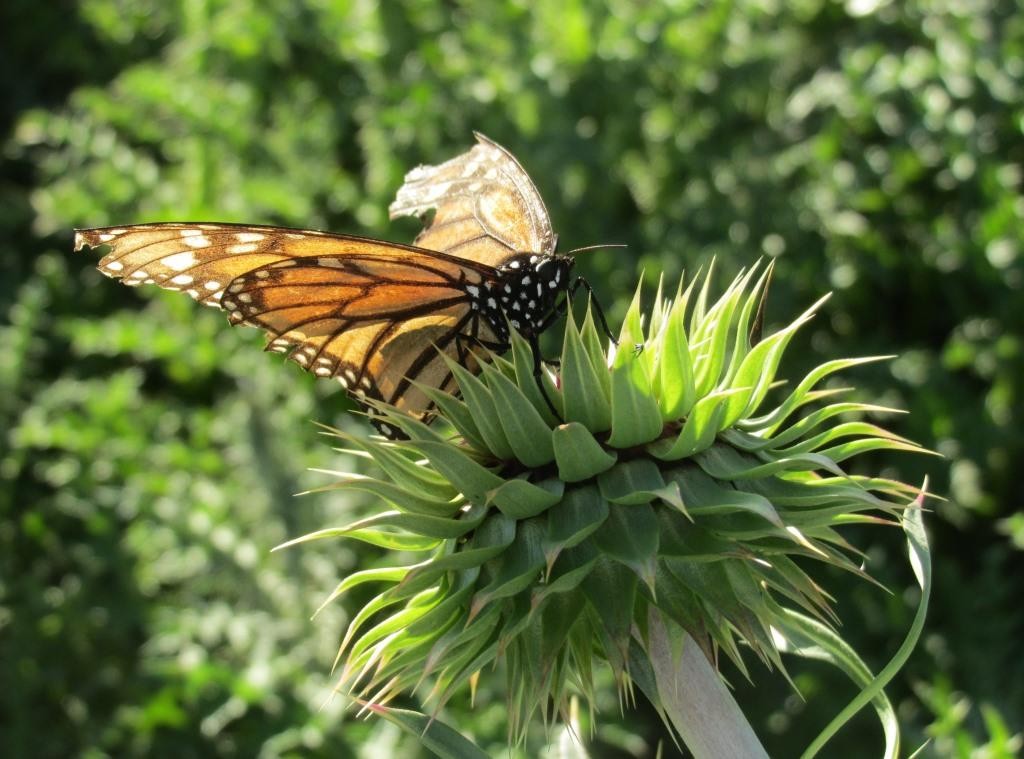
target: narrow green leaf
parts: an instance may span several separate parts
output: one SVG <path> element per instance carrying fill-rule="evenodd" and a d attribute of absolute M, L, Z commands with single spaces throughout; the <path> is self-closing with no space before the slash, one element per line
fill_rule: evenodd
<path fill-rule="evenodd" d="M 484 371 L 484 377 L 493 397 L 499 420 L 514 456 L 527 467 L 535 468 L 550 463 L 555 458 L 551 442 L 551 429 L 531 402 L 515 384 L 498 371 Z"/>
<path fill-rule="evenodd" d="M 722 387 L 745 385 L 749 383 L 735 381 L 735 377 L 742 362 L 751 349 L 750 338 L 750 320 L 762 299 L 762 293 L 772 269 L 772 262 L 768 265 L 754 286 L 750 288 L 750 282 L 756 274 L 762 263 L 759 259 L 742 278 L 737 288 L 742 304 L 735 322 L 735 335 L 729 365 L 723 377 Z"/>
<path fill-rule="evenodd" d="M 422 422 L 405 413 L 394 408 L 383 402 L 367 397 L 362 402 L 380 412 L 379 419 L 403 432 L 407 437 L 413 440 L 428 440 L 440 442 L 444 442 L 445 438 L 441 433 Z"/>
<path fill-rule="evenodd" d="M 823 456 L 836 463 L 840 463 L 854 456 L 875 450 L 898 451 L 925 454 L 938 455 L 913 443 L 887 438 L 872 437 L 851 441 L 819 451 L 819 455 Z"/>
<path fill-rule="evenodd" d="M 454 623 L 465 621 L 465 610 L 469 596 L 475 588 L 475 584 L 464 584 L 448 590 L 438 604 L 434 605 L 424 614 L 404 626 L 400 634 L 400 639 L 395 641 L 395 648 L 399 649 L 422 640 L 429 641 L 430 645 Z"/>
<path fill-rule="evenodd" d="M 450 393 L 418 383 L 413 383 L 437 406 L 441 417 L 448 421 L 476 450 L 485 450 L 489 448 L 473 417 L 473 413 L 463 401 Z"/>
<path fill-rule="evenodd" d="M 356 699 L 364 708 L 386 719 L 417 739 L 426 748 L 442 759 L 488 759 L 488 754 L 445 723 L 435 717 L 408 710 L 401 710 Z"/>
<path fill-rule="evenodd" d="M 785 328 L 758 343 L 745 358 L 737 373 L 735 384 L 752 388 L 744 407 L 731 409 L 726 421 L 730 425 L 754 412 L 760 405 L 772 384 L 784 350 L 797 331 L 813 317 L 816 311 L 829 296 L 825 295 L 817 301 L 793 322 Z"/>
<path fill-rule="evenodd" d="M 657 509 L 656 513 L 659 520 L 659 558 L 675 557 L 693 561 L 720 561 L 731 557 L 740 558 L 743 554 L 736 542 L 716 535 L 699 523 L 687 519 L 683 514 L 667 509 Z"/>
<path fill-rule="evenodd" d="M 461 627 L 455 627 L 445 632 L 433 645 L 423 664 L 423 669 L 425 673 L 431 672 L 440 663 L 447 665 L 451 663 L 451 658 L 455 652 L 477 643 L 486 644 L 491 638 L 491 634 L 501 620 L 503 608 L 499 605 L 492 605 Z"/>
<path fill-rule="evenodd" d="M 612 366 L 620 366 L 632 360 L 634 346 L 644 344 L 641 309 L 642 281 L 638 284 L 626 313 L 620 332 L 619 341 L 619 348 L 616 352 Z"/>
<path fill-rule="evenodd" d="M 560 422 L 552 414 L 538 387 L 537 381 L 533 374 L 534 359 L 531 348 L 524 338 L 513 329 L 511 337 L 515 378 L 517 386 L 529 399 L 534 408 L 541 416 L 549 427 L 556 425 Z M 541 381 L 545 388 L 548 396 L 557 409 L 564 414 L 561 392 L 555 388 L 546 372 L 541 372 Z"/>
<path fill-rule="evenodd" d="M 687 289 L 688 295 L 699 280 L 701 287 L 692 309 L 688 334 L 693 335 L 698 335 L 705 320 L 711 284 L 713 279 L 716 260 L 712 259 L 707 272 L 702 277 L 699 271 Z"/>
<path fill-rule="evenodd" d="M 408 586 L 415 582 L 419 585 L 414 592 L 418 592 L 446 572 L 477 567 L 498 556 L 513 542 L 516 532 L 516 521 L 500 513 L 492 511 L 474 532 L 470 541 L 450 553 L 424 561 L 414 567 L 401 582 L 401 586 Z"/>
<path fill-rule="evenodd" d="M 598 475 L 597 481 L 602 497 L 613 503 L 628 505 L 648 503 L 653 499 L 653 493 L 664 489 L 666 484 L 656 463 L 648 459 L 638 458 L 619 463 Z"/>
<path fill-rule="evenodd" d="M 611 372 L 611 434 L 608 440 L 608 445 L 618 448 L 627 448 L 650 442 L 662 432 L 662 416 L 657 402 L 652 394 L 650 384 L 640 357 L 633 357 L 630 361 L 618 362 Z"/>
<path fill-rule="evenodd" d="M 359 520 L 341 528 L 330 528 L 291 540 L 278 546 L 275 550 L 311 540 L 332 537 L 347 537 L 365 528 L 392 527 L 429 538 L 443 539 L 459 537 L 475 528 L 483 517 L 485 509 L 476 506 L 457 518 L 448 518 L 408 514 L 397 511 L 387 511 Z"/>
<path fill-rule="evenodd" d="M 377 642 L 393 634 L 400 633 L 442 603 L 444 596 L 435 588 L 420 594 L 420 603 L 409 603 L 395 613 L 379 622 L 357 638 L 352 644 L 342 677 L 343 682 L 354 674 L 356 667 L 364 670 L 380 656 L 381 651 L 373 652 L 368 660 L 363 657 Z"/>
<path fill-rule="evenodd" d="M 381 442 L 368 437 L 354 435 L 338 430 L 330 433 L 365 451 L 383 472 L 398 485 L 424 496 L 438 500 L 450 500 L 456 493 L 449 482 L 436 473 L 417 464 L 407 453 L 400 443 L 390 442 Z M 454 400 L 450 394 L 443 394 L 448 398 Z"/>
<path fill-rule="evenodd" d="M 678 485 L 683 501 L 687 504 L 687 513 L 694 518 L 705 516 L 742 512 L 754 514 L 780 528 L 784 527 L 783 522 L 771 502 L 764 496 L 723 486 L 715 479 L 707 475 L 697 467 L 687 466 L 674 469 L 667 473 L 668 477 Z"/>
<path fill-rule="evenodd" d="M 409 446 L 414 448 L 427 458 L 436 470 L 446 477 L 466 498 L 475 503 L 487 501 L 487 495 L 498 488 L 505 481 L 470 458 L 450 443 L 425 440 L 409 441 Z"/>
<path fill-rule="evenodd" d="M 867 422 L 857 421 L 852 421 L 835 424 L 826 428 L 817 434 L 803 439 L 789 447 L 771 446 L 771 450 L 778 455 L 789 455 L 817 450 L 829 443 L 843 438 L 856 437 L 861 440 L 868 439 L 883 439 L 911 447 L 918 448 L 913 442 L 881 427 Z"/>
<path fill-rule="evenodd" d="M 833 630 L 819 621 L 792 610 L 782 609 L 777 623 L 785 642 L 779 649 L 801 657 L 826 661 L 842 671 L 861 687 L 871 684 L 873 676 L 869 668 L 846 641 Z M 872 701 L 882 724 L 885 736 L 885 745 L 883 756 L 889 759 L 896 759 L 899 755 L 899 727 L 895 712 L 884 691 L 879 690 Z M 824 738 L 820 735 L 801 756 L 809 758 L 815 756 L 831 735 Z M 836 725 L 837 732 L 841 725 Z"/>
<path fill-rule="evenodd" d="M 623 674 L 627 662 L 639 579 L 635 572 L 624 565 L 606 558 L 600 558 L 582 582 L 581 587 L 601 624 L 600 631 L 605 657 L 617 676 Z"/>
<path fill-rule="evenodd" d="M 516 538 L 508 549 L 490 565 L 492 581 L 474 595 L 471 608 L 471 616 L 493 601 L 514 595 L 533 585 L 545 567 L 543 548 L 545 529 L 541 520 L 525 520 L 519 523 Z"/>
<path fill-rule="evenodd" d="M 764 435 L 771 435 L 789 415 L 806 403 L 811 402 L 818 397 L 810 394 L 813 387 L 825 377 L 848 368 L 864 364 L 894 358 L 890 356 L 873 356 L 857 358 L 833 360 L 820 365 L 807 374 L 790 395 L 774 410 L 763 416 L 744 420 L 741 425 L 745 429 L 755 429 L 762 430 Z"/>
<path fill-rule="evenodd" d="M 727 390 L 714 392 L 700 399 L 693 407 L 676 438 L 659 440 L 649 445 L 648 449 L 654 457 L 667 461 L 675 461 L 691 456 L 711 446 L 719 432 L 723 429 L 723 421 L 727 408 L 727 404 L 730 398 L 746 390 L 742 388 L 733 388 Z"/>
<path fill-rule="evenodd" d="M 534 608 L 540 610 L 539 624 L 541 631 L 540 654 L 537 660 L 537 671 L 542 672 L 551 672 L 558 659 L 564 655 L 564 645 L 585 607 L 586 601 L 582 593 L 571 593 L 560 598 L 557 603 L 546 603 L 547 597 L 534 599 Z M 589 573 L 591 566 L 585 565 L 558 579 L 562 581 L 575 580 L 576 585 Z M 551 691 L 550 686 L 541 692 Z M 569 589 L 570 583 L 566 582 L 565 587 Z M 596 555 L 592 560 L 591 565 L 596 559 Z"/>
<path fill-rule="evenodd" d="M 721 376 L 725 363 L 727 351 L 726 347 L 730 333 L 734 329 L 733 315 L 737 307 L 739 292 L 732 286 L 711 310 L 705 319 L 707 326 L 701 328 L 698 334 L 703 338 L 699 355 L 703 359 L 695 362 L 695 380 L 697 396 L 702 397 L 708 394 L 721 380 Z"/>
<path fill-rule="evenodd" d="M 906 413 L 898 409 L 870 404 L 855 402 L 843 402 L 830 404 L 811 413 L 769 437 L 760 434 L 754 435 L 738 430 L 729 430 L 729 436 L 735 434 L 741 437 L 731 438 L 734 443 L 749 451 L 757 451 L 771 449 L 781 449 L 803 438 L 823 423 L 835 416 L 872 413 L 883 414 L 901 414 Z"/>
<path fill-rule="evenodd" d="M 402 567 L 388 567 L 363 570 L 347 576 L 338 584 L 327 599 L 321 604 L 320 609 L 353 588 L 369 582 L 379 582 L 398 583 L 411 571 L 412 567 L 404 566 Z"/>
<path fill-rule="evenodd" d="M 371 477 L 350 473 L 338 473 L 339 477 L 343 475 L 345 479 L 317 489 L 317 491 L 340 490 L 352 490 L 368 493 L 382 499 L 406 513 L 437 516 L 450 516 L 458 512 L 464 504 L 463 498 L 457 496 L 441 501 L 430 498 L 418 496 L 396 485 Z"/>
<path fill-rule="evenodd" d="M 808 471 L 824 470 L 843 477 L 843 472 L 831 459 L 816 453 L 797 454 L 761 464 L 752 461 L 730 447 L 716 444 L 706 450 L 695 455 L 693 459 L 711 476 L 724 480 L 742 480 L 760 478 L 787 471 Z"/>
<path fill-rule="evenodd" d="M 567 490 L 557 508 L 549 511 L 547 515 L 547 533 L 544 543 L 545 560 L 549 569 L 562 551 L 580 543 L 595 531 L 607 518 L 609 510 L 608 502 L 603 498 L 594 485 L 590 484 L 584 486 L 572 487 Z"/>
<path fill-rule="evenodd" d="M 608 368 L 608 359 L 603 346 L 607 336 L 599 332 L 594 319 L 592 301 L 588 299 L 588 305 L 583 324 L 580 331 L 582 343 L 596 375 L 602 383 L 602 390 L 607 397 L 610 393 L 610 378 Z"/>
<path fill-rule="evenodd" d="M 531 603 L 535 608 L 545 601 L 549 596 L 572 591 L 587 577 L 601 554 L 589 540 L 581 540 L 573 547 L 562 551 L 553 567 L 549 567 L 549 571 L 544 584 L 534 589 Z"/>
<path fill-rule="evenodd" d="M 664 420 L 677 420 L 688 414 L 696 400 L 696 391 L 690 347 L 685 327 L 686 305 L 684 300 L 677 300 L 668 316 L 664 336 L 661 342 L 654 382 L 654 387 Z"/>
<path fill-rule="evenodd" d="M 610 509 L 608 518 L 593 535 L 592 541 L 605 555 L 629 567 L 648 587 L 653 596 L 655 589 L 655 562 L 657 557 L 659 541 L 658 522 L 654 509 L 649 503 L 631 506 L 614 506 Z"/>
<path fill-rule="evenodd" d="M 446 362 L 458 382 L 461 393 L 488 450 L 498 459 L 508 459 L 512 457 L 512 450 L 500 421 L 499 413 L 490 391 L 484 383 L 459 364 L 446 356 Z"/>
<path fill-rule="evenodd" d="M 578 329 L 569 310 L 567 315 L 561 369 L 566 421 L 581 423 L 592 432 L 601 432 L 607 430 L 611 423 L 611 412 L 609 400 L 603 389 L 603 382 L 597 375 L 584 348 Z"/>
<path fill-rule="evenodd" d="M 366 543 L 393 550 L 412 551 L 430 550 L 439 546 L 439 540 L 419 535 L 366 528 L 353 528 L 349 526 L 340 528 L 327 528 L 304 535 L 281 544 L 273 548 L 272 552 L 296 545 L 321 539 L 340 538 L 356 539 Z"/>

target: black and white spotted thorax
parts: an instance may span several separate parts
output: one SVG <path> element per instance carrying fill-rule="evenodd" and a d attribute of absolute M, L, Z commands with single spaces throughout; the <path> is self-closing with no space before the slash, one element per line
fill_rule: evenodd
<path fill-rule="evenodd" d="M 559 296 L 568 290 L 571 284 L 574 259 L 568 256 L 524 253 L 511 258 L 498 268 L 499 276 L 495 282 L 482 281 L 479 285 L 466 285 L 465 289 L 471 299 L 471 307 L 485 318 L 499 342 L 508 343 L 510 325 L 526 338 L 531 338 L 543 330 L 549 317 L 556 308 Z"/>

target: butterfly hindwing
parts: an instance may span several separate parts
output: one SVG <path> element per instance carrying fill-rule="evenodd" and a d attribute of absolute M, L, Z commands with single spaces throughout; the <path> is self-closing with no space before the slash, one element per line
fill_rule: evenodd
<path fill-rule="evenodd" d="M 466 303 L 466 292 L 460 285 L 479 285 L 483 276 L 473 269 L 462 269 L 445 258 L 420 260 L 412 256 L 399 262 L 385 258 L 355 254 L 326 264 L 322 257 L 274 263 L 237 277 L 229 286 L 221 302 L 232 322 L 263 328 L 270 338 L 268 349 L 282 353 L 318 377 L 337 377 L 345 387 L 358 394 L 366 393 L 414 413 L 423 413 L 430 404 L 424 395 L 404 381 L 407 376 L 439 388 L 447 384 L 438 372 L 445 365 L 437 350 L 458 360 L 459 342 L 494 341 L 491 330 Z"/>
<path fill-rule="evenodd" d="M 476 260 L 497 267 L 518 253 L 527 252 L 549 255 L 554 253 L 557 239 L 553 232 L 547 210 L 534 184 L 517 160 L 503 148 L 482 135 L 476 134 L 478 144 L 469 151 L 437 166 L 421 166 L 410 171 L 389 210 L 391 218 L 402 216 L 424 217 L 432 209 L 436 209 L 433 218 L 416 239 L 418 246 Z"/>

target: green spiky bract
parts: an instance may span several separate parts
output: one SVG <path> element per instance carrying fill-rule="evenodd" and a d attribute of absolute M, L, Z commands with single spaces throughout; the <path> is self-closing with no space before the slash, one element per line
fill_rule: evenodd
<path fill-rule="evenodd" d="M 790 340 L 812 317 L 824 298 L 782 329 L 752 343 L 750 335 L 771 269 L 754 266 L 712 302 L 710 276 L 695 278 L 668 300 L 658 296 L 645 326 L 638 292 L 626 316 L 616 350 L 607 351 L 589 312 L 581 327 L 568 315 L 558 377 L 545 374 L 546 389 L 565 422 L 554 419 L 536 384 L 529 345 L 514 335 L 511 356 L 485 363 L 478 377 L 453 364 L 461 398 L 431 390 L 442 423 L 428 426 L 386 406 L 379 412 L 410 439 L 392 442 L 333 432 L 379 466 L 380 477 L 342 475 L 337 487 L 369 491 L 386 505 L 377 515 L 295 540 L 342 536 L 422 554 L 417 564 L 358 572 L 342 581 L 331 598 L 368 581 L 387 586 L 354 617 L 342 642 L 340 690 L 375 704 L 417 689 L 436 710 L 475 675 L 504 657 L 511 734 L 518 741 L 531 719 L 564 716 L 572 694 L 593 702 L 595 668 L 608 665 L 624 689 L 643 678 L 649 614 L 653 609 L 695 641 L 712 662 L 722 653 L 747 674 L 742 648 L 783 671 L 777 631 L 792 628 L 794 611 L 828 629 L 837 621 L 826 594 L 806 571 L 818 561 L 864 576 L 858 555 L 836 529 L 852 522 L 895 523 L 918 490 L 892 480 L 847 474 L 843 462 L 865 451 L 922 449 L 860 418 L 889 410 L 840 398 L 841 391 L 820 387 L 827 377 L 879 357 L 828 361 L 791 386 L 780 382 L 776 372 Z"/>

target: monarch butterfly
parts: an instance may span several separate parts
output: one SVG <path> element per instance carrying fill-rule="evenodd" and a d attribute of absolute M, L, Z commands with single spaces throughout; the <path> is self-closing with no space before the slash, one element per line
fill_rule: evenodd
<path fill-rule="evenodd" d="M 556 254 L 557 238 L 538 190 L 517 160 L 498 144 L 476 132 L 477 144 L 469 151 L 437 166 L 420 166 L 410 171 L 389 210 L 391 218 L 416 215 L 426 223 L 412 246 L 341 234 L 267 226 L 212 223 L 158 223 L 76 230 L 75 249 L 109 246 L 97 267 L 104 274 L 132 286 L 150 284 L 185 293 L 201 303 L 226 310 L 230 323 L 261 327 L 268 335 L 267 350 L 278 352 L 318 377 L 335 378 L 359 401 L 382 400 L 420 418 L 430 419 L 434 405 L 418 384 L 454 393 L 455 381 L 443 355 L 475 371 L 480 347 L 502 353 L 510 348 L 509 325 L 529 340 L 533 349 L 535 376 L 540 377 L 539 335 L 563 313 L 577 287 L 591 288 L 582 277 L 573 277 L 573 256 Z M 401 433 L 386 424 L 378 428 L 392 438 Z"/>

